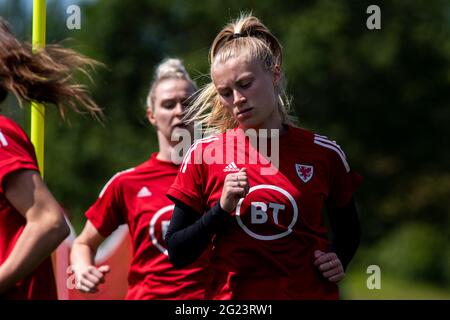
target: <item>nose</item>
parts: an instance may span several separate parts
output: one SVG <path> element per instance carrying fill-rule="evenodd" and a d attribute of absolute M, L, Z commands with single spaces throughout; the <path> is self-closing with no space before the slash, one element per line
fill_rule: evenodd
<path fill-rule="evenodd" d="M 243 103 L 246 102 L 246 97 L 243 95 L 237 90 L 233 90 L 233 103 L 234 105 L 238 105 Z"/>
<path fill-rule="evenodd" d="M 183 106 L 181 102 L 177 102 L 176 106 L 175 107 L 175 111 L 174 109 L 175 116 L 179 117 L 182 113 L 184 110 Z"/>

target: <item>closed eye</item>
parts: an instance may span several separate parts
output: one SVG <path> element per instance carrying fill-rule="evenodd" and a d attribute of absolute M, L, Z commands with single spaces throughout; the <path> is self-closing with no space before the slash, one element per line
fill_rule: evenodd
<path fill-rule="evenodd" d="M 241 88 L 245 89 L 250 87 L 252 83 L 253 82 L 249 81 L 247 82 L 243 82 L 239 84 Z"/>
<path fill-rule="evenodd" d="M 231 91 L 229 90 L 221 90 L 223 91 L 219 91 L 220 96 L 224 97 L 222 98 L 227 98 L 231 96 Z"/>
<path fill-rule="evenodd" d="M 167 100 L 169 101 L 163 101 L 165 102 L 161 103 L 161 107 L 163 107 L 165 109 L 172 109 L 176 106 L 176 102 L 171 100 Z"/>

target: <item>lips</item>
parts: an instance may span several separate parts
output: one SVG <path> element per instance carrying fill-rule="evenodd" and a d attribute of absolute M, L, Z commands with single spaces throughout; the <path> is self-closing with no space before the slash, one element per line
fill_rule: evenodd
<path fill-rule="evenodd" d="M 184 128 L 187 126 L 183 123 L 178 123 L 172 126 L 174 128 Z"/>
<path fill-rule="evenodd" d="M 252 110 L 254 109 L 250 107 L 251 108 L 248 108 L 238 111 L 236 115 L 238 118 L 242 118 L 250 115 Z"/>

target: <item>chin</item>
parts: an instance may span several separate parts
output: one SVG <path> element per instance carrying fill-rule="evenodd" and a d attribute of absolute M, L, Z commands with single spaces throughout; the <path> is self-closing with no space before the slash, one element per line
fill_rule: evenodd
<path fill-rule="evenodd" d="M 247 119 L 249 120 L 245 120 L 239 123 L 239 125 L 242 129 L 246 130 L 247 129 L 253 129 L 257 130 L 260 126 L 254 121 L 251 120 L 253 119 Z"/>
<path fill-rule="evenodd" d="M 191 136 L 191 132 L 186 128 L 180 127 L 176 127 L 172 130 L 171 135 L 172 141 L 179 141 L 181 137 L 189 137 Z"/>

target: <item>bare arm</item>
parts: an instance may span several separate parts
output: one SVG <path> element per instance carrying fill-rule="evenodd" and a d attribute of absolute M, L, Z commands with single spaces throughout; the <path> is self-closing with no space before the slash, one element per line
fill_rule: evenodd
<path fill-rule="evenodd" d="M 64 218 L 61 208 L 50 192 L 40 176 L 38 172 L 30 170 L 19 170 L 8 175 L 5 179 L 4 184 L 5 196 L 10 203 L 26 220 L 26 225 L 22 233 L 19 237 L 12 251 L 6 260 L 0 267 L 0 294 L 28 275 L 46 258 L 50 255 L 53 250 L 68 236 L 70 230 Z"/>
<path fill-rule="evenodd" d="M 81 234 L 76 239 L 72 247 L 70 258 L 76 276 L 78 289 L 83 292 L 93 293 L 98 291 L 98 285 L 105 281 L 105 274 L 111 269 L 105 265 L 98 268 L 95 265 L 95 257 L 98 247 L 105 239 L 88 219 Z"/>

